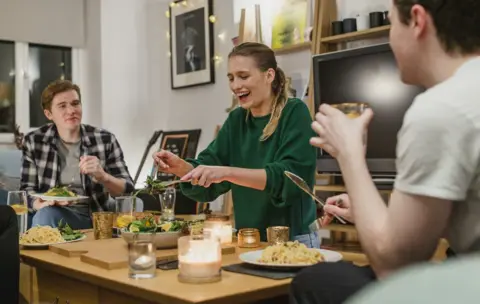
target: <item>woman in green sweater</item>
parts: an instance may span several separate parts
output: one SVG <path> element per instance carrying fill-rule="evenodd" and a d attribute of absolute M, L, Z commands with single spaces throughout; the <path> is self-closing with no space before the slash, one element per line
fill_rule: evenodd
<path fill-rule="evenodd" d="M 316 206 L 310 197 L 305 194 L 284 176 L 284 171 L 288 170 L 302 177 L 309 185 L 313 187 L 316 165 L 316 149 L 309 144 L 310 137 L 314 136 L 311 126 L 312 120 L 308 109 L 303 101 L 288 97 L 285 85 L 286 81 L 284 73 L 277 65 L 274 52 L 265 45 L 257 43 L 244 43 L 235 47 L 229 55 L 228 74 L 231 90 L 236 96 L 240 106 L 231 112 L 214 141 L 195 159 L 183 160 L 171 153 L 163 150 L 154 154 L 154 159 L 160 171 L 171 173 L 185 180 L 192 180 L 192 183 L 181 183 L 181 190 L 185 195 L 197 201 L 209 202 L 232 189 L 233 202 L 236 228 L 259 228 L 262 240 L 266 241 L 266 228 L 279 225 L 290 227 L 291 239 L 297 240 L 310 247 L 319 247 L 319 240 L 316 233 L 309 233 L 308 225 L 316 219 Z"/>

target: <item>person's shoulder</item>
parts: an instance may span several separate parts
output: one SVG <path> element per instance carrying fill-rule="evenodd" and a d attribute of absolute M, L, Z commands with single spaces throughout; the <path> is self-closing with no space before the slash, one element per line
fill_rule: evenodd
<path fill-rule="evenodd" d="M 308 107 L 305 102 L 300 99 L 296 98 L 289 98 L 286 103 L 281 115 L 284 121 L 286 120 L 290 120 L 290 118 L 297 120 L 305 120 L 308 116 L 308 118 L 312 118 L 309 110 Z"/>
<path fill-rule="evenodd" d="M 240 106 L 229 112 L 227 119 L 227 121 L 232 122 L 245 121 L 246 116 L 247 114 L 247 110 L 246 110 Z"/>
<path fill-rule="evenodd" d="M 45 141 L 46 137 L 50 136 L 50 134 L 53 130 L 51 129 L 55 126 L 52 123 L 48 123 L 34 130 L 27 133 L 24 137 L 24 141 L 29 142 L 36 143 Z"/>
<path fill-rule="evenodd" d="M 87 136 L 92 143 L 104 143 L 102 144 L 112 143 L 116 141 L 116 139 L 115 135 L 111 132 L 105 129 L 93 126 L 86 124 L 81 124 L 84 134 L 84 136 Z"/>

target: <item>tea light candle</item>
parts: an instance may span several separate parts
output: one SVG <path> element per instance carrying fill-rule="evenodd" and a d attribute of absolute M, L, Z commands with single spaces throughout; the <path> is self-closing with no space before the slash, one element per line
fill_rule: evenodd
<path fill-rule="evenodd" d="M 179 281 L 187 283 L 203 283 L 219 281 L 221 278 L 221 246 L 217 238 L 209 239 L 197 239 L 187 236 L 179 239 L 178 243 L 179 247 L 179 253 L 178 257 L 179 263 Z"/>
<path fill-rule="evenodd" d="M 260 237 L 259 230 L 254 228 L 244 228 L 239 230 L 238 237 L 238 246 L 240 247 L 247 248 L 251 248 L 258 247 L 260 244 Z"/>

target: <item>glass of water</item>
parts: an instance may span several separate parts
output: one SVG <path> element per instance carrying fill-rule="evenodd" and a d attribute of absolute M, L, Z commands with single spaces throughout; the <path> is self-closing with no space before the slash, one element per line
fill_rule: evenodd
<path fill-rule="evenodd" d="M 28 211 L 27 199 L 27 195 L 25 191 L 9 191 L 8 193 L 7 204 L 13 208 L 17 216 L 18 227 L 19 229 L 19 234 L 21 235 L 25 233 L 27 229 Z"/>
<path fill-rule="evenodd" d="M 142 234 L 142 239 L 138 239 L 138 234 L 135 235 L 133 242 L 129 244 L 129 277 L 136 279 L 142 279 L 151 278 L 155 277 L 156 267 L 156 249 L 153 241 L 155 236 L 154 232 L 149 234 Z"/>
<path fill-rule="evenodd" d="M 169 187 L 159 194 L 159 197 L 161 205 L 162 210 L 161 219 L 165 221 L 173 221 L 175 218 L 175 212 L 174 214 L 176 196 L 176 192 L 175 188 L 171 187 Z"/>

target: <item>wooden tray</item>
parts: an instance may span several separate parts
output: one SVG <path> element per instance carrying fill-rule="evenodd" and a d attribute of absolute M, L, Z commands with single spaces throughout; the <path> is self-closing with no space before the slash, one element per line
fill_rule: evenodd
<path fill-rule="evenodd" d="M 50 246 L 49 249 L 54 252 L 69 257 L 80 257 L 80 261 L 105 269 L 116 269 L 128 267 L 128 249 L 127 244 L 122 238 L 112 238 L 114 239 L 83 241 L 73 243 L 54 245 Z M 176 260 L 178 253 L 177 247 L 173 249 L 156 250 L 157 261 L 161 261 Z M 222 254 L 232 254 L 236 252 L 236 246 L 232 244 L 222 246 Z"/>

